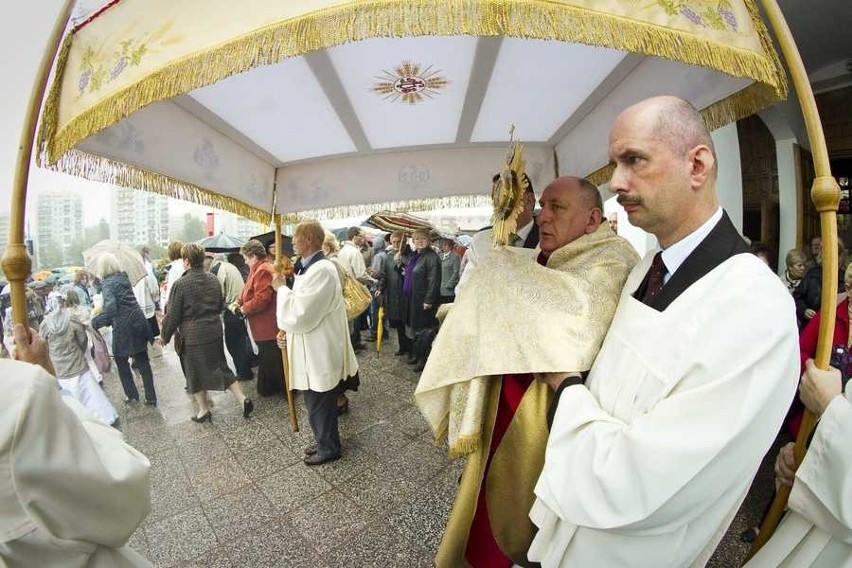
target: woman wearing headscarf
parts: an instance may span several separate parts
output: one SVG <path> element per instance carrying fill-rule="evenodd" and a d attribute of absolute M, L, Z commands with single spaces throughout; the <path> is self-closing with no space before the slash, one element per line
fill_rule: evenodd
<path fill-rule="evenodd" d="M 51 292 L 51 299 L 55 301 L 57 307 L 47 315 L 41 324 L 39 332 L 47 343 L 50 358 L 56 371 L 55 375 L 63 391 L 82 404 L 95 418 L 108 425 L 113 425 L 118 418 L 118 414 L 89 369 L 85 355 L 88 343 L 88 338 L 84 324 L 72 316 L 72 311 L 65 306 L 65 298 L 59 292 Z"/>
<path fill-rule="evenodd" d="M 142 377 L 145 395 L 145 404 L 156 406 L 157 400 L 147 349 L 148 343 L 153 340 L 148 323 L 134 295 L 130 281 L 126 273 L 122 271 L 115 256 L 108 253 L 98 257 L 95 269 L 95 276 L 100 279 L 103 299 L 103 310 L 92 319 L 91 324 L 95 330 L 105 326 L 112 326 L 112 352 L 117 367 L 120 380 L 126 396 L 125 403 L 139 402 L 139 393 L 135 384 L 129 361 L 131 356 Z"/>
<path fill-rule="evenodd" d="M 276 343 L 278 329 L 276 319 L 276 295 L 272 285 L 274 270 L 267 256 L 267 251 L 260 241 L 253 239 L 245 243 L 240 251 L 250 269 L 249 276 L 242 293 L 237 303 L 242 314 L 247 318 L 253 339 L 258 347 L 257 393 L 262 397 L 283 392 L 283 365 L 281 352 Z"/>
<path fill-rule="evenodd" d="M 438 325 L 436 314 L 440 298 L 441 274 L 441 260 L 432 248 L 428 230 L 418 229 L 411 234 L 415 250 L 409 259 L 404 272 L 403 287 L 406 333 L 413 342 L 412 353 L 407 362 L 414 366 L 416 372 L 422 371 L 427 357 L 431 339 L 428 335 L 428 330 L 437 329 Z"/>
<path fill-rule="evenodd" d="M 243 394 L 240 384 L 228 366 L 224 355 L 223 328 L 221 317 L 224 301 L 222 290 L 217 277 L 203 270 L 204 250 L 199 244 L 189 243 L 182 246 L 181 256 L 184 262 L 184 275 L 173 284 L 161 332 L 161 342 L 166 345 L 178 328 L 183 339 L 183 360 L 188 392 L 193 395 L 197 403 L 197 414 L 191 418 L 196 422 L 212 422 L 212 415 L 208 407 L 207 390 L 229 390 L 243 410 L 243 416 L 247 418 L 253 410 L 253 402 Z"/>

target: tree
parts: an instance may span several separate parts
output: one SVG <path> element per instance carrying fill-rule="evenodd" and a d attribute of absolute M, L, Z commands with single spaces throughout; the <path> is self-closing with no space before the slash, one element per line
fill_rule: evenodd
<path fill-rule="evenodd" d="M 205 225 L 201 220 L 188 213 L 184 214 L 184 221 L 183 228 L 180 234 L 180 240 L 186 243 L 194 242 L 202 239 L 205 235 Z"/>
<path fill-rule="evenodd" d="M 40 269 L 49 270 L 64 264 L 63 253 L 62 247 L 55 240 L 48 240 L 37 245 L 38 255 L 38 265 Z"/>
<path fill-rule="evenodd" d="M 68 262 L 73 265 L 83 265 L 83 252 L 95 244 L 110 237 L 110 226 L 104 218 L 101 218 L 98 224 L 93 226 L 85 227 L 83 236 L 71 242 L 66 251 Z"/>

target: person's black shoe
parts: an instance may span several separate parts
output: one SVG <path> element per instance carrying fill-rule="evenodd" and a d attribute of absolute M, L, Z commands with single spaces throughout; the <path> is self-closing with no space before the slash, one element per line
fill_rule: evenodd
<path fill-rule="evenodd" d="M 394 351 L 394 356 L 401 356 L 405 355 L 409 353 L 408 350 L 402 349 L 398 349 L 395 353 Z"/>
<path fill-rule="evenodd" d="M 364 350 L 365 348 L 365 346 L 363 344 L 353 345 L 353 351 L 357 353 Z"/>
<path fill-rule="evenodd" d="M 197 423 L 210 422 L 212 423 L 212 415 L 210 411 L 208 410 L 205 414 L 199 417 L 197 416 L 192 416 L 191 419 L 192 421 Z"/>
<path fill-rule="evenodd" d="M 254 409 L 254 405 L 252 400 L 246 397 L 243 403 L 243 414 L 244 418 L 248 418 Z"/>
<path fill-rule="evenodd" d="M 144 402 L 145 405 L 152 406 L 157 406 L 157 402 L 156 400 L 152 400 L 146 399 Z"/>
<path fill-rule="evenodd" d="M 126 397 L 124 400 L 125 404 L 132 404 L 140 402 L 138 398 L 134 398 Z"/>
<path fill-rule="evenodd" d="M 309 456 L 317 454 L 318 448 L 317 444 L 312 444 L 304 449 L 304 452 L 305 456 Z"/>
<path fill-rule="evenodd" d="M 425 366 L 425 361 L 422 361 L 418 363 L 411 369 L 415 372 L 421 372 L 424 370 Z"/>
<path fill-rule="evenodd" d="M 740 541 L 747 543 L 753 543 L 756 539 L 758 535 L 759 531 L 759 527 L 752 527 L 740 533 Z"/>
<path fill-rule="evenodd" d="M 314 466 L 323 464 L 331 461 L 335 461 L 340 459 L 341 455 L 324 456 L 320 456 L 319 452 L 314 454 L 309 455 L 304 458 L 304 463 L 309 466 Z"/>
<path fill-rule="evenodd" d="M 377 338 L 376 337 L 371 335 L 366 338 L 366 341 L 371 343 L 376 342 Z"/>

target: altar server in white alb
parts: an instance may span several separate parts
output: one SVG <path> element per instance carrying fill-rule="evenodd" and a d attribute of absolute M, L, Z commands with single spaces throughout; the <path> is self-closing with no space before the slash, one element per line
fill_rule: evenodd
<path fill-rule="evenodd" d="M 527 556 L 545 566 L 703 566 L 711 555 L 744 498 L 761 460 L 773 441 L 797 388 L 798 350 L 795 309 L 785 286 L 747 247 L 718 202 L 715 191 L 716 161 L 713 143 L 699 113 L 686 101 L 674 97 L 655 97 L 629 108 L 618 117 L 610 133 L 610 155 L 616 168 L 610 184 L 631 223 L 655 235 L 662 249 L 649 254 L 629 275 L 610 328 L 587 379 L 554 374 L 543 377 L 557 392 L 555 413 L 530 518 L 540 528 Z"/>
<path fill-rule="evenodd" d="M 776 483 L 792 485 L 788 503 L 789 510 L 771 538 L 746 566 L 750 568 L 801 567 L 828 568 L 852 566 L 852 437 L 852 390 L 847 383 L 844 396 L 842 392 L 840 372 L 835 369 L 824 371 L 816 368 L 810 360 L 801 381 L 800 396 L 805 406 L 820 418 L 817 427 L 801 465 L 797 469 L 791 443 L 782 448 L 775 465 Z"/>
<path fill-rule="evenodd" d="M 72 397 L 61 395 L 44 341 L 34 332 L 19 324 L 14 327 L 15 361 L 0 358 L 0 369 L 6 396 L 0 398 L 0 552 L 0 567 L 118 568 L 149 567 L 153 565 L 125 544 L 150 511 L 149 460 L 125 442 L 121 432 L 100 422 Z"/>
<path fill-rule="evenodd" d="M 317 444 L 305 448 L 305 464 L 311 467 L 341 458 L 341 447 L 338 428 L 337 396 L 343 391 L 343 382 L 357 373 L 358 363 L 348 338 L 348 327 L 340 274 L 335 264 L 324 257 L 321 247 L 325 236 L 323 227 L 315 219 L 298 223 L 293 236 L 293 247 L 300 256 L 292 290 L 287 288 L 283 276 L 275 277 L 272 286 L 277 289 L 277 326 L 286 332 L 287 355 L 290 369 L 290 389 L 304 391 L 309 420 Z"/>

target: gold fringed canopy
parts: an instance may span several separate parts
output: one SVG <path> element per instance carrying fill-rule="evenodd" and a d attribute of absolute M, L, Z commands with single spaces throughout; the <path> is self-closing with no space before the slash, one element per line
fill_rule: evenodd
<path fill-rule="evenodd" d="M 80 20 L 59 51 L 55 79 L 42 115 L 40 138 L 43 163 L 60 171 L 154 191 L 232 211 L 265 222 L 271 212 L 295 218 L 307 211 L 340 212 L 375 203 L 374 211 L 395 202 L 424 208 L 449 197 L 458 200 L 486 194 L 504 149 L 506 127 L 513 122 L 528 151 L 528 174 L 537 189 L 549 183 L 555 157 L 563 173 L 605 176 L 607 132 L 615 112 L 649 95 L 675 94 L 694 102 L 714 128 L 758 111 L 786 96 L 786 81 L 752 0 L 652 0 L 640 3 L 623 0 L 394 0 L 282 2 L 271 0 L 119 0 Z M 271 195 L 279 187 L 274 212 Z"/>

